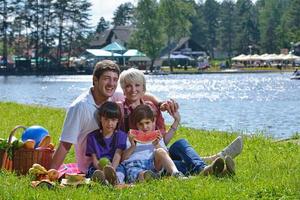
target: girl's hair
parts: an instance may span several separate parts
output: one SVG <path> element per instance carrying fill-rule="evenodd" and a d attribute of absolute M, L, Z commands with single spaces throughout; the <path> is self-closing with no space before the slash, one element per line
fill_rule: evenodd
<path fill-rule="evenodd" d="M 126 83 L 138 83 L 142 85 L 143 85 L 144 92 L 146 92 L 146 82 L 145 77 L 142 71 L 139 70 L 134 68 L 130 68 L 130 69 L 122 71 L 122 74 L 121 72 L 119 80 L 120 82 L 121 88 L 124 90 L 126 86 Z"/>
<path fill-rule="evenodd" d="M 97 136 L 97 139 L 101 146 L 105 147 L 105 145 L 103 133 L 103 128 L 101 122 L 101 117 L 104 117 L 112 119 L 112 118 L 116 118 L 119 120 L 118 122 L 115 130 L 119 129 L 119 127 L 121 116 L 121 112 L 119 106 L 114 102 L 106 102 L 100 106 L 97 110 L 95 114 L 96 115 L 96 119 L 100 129 L 100 134 L 98 138 Z M 113 139 L 111 145 L 112 148 L 114 146 L 116 141 L 116 137 L 114 133 L 113 135 Z"/>
<path fill-rule="evenodd" d="M 144 119 L 149 119 L 154 122 L 155 114 L 152 110 L 149 105 L 141 104 L 136 107 L 130 115 L 129 118 L 132 125 L 135 126 L 141 121 Z"/>

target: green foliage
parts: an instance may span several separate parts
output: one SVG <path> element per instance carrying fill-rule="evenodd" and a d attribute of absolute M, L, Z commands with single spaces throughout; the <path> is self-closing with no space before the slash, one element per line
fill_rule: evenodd
<path fill-rule="evenodd" d="M 104 17 L 101 17 L 99 22 L 98 23 L 96 30 L 96 33 L 100 33 L 103 32 L 109 28 L 109 22 L 105 21 Z"/>
<path fill-rule="evenodd" d="M 133 16 L 134 12 L 134 7 L 132 3 L 128 2 L 124 3 L 119 6 L 118 7 L 114 13 L 113 21 L 112 24 L 116 26 L 123 26 L 132 24 L 133 20 L 134 20 Z"/>
<path fill-rule="evenodd" d="M 59 199 L 156 199 L 299 199 L 300 195 L 299 187 L 300 183 L 300 146 L 289 142 L 274 142 L 271 138 L 266 138 L 261 135 L 254 135 L 252 136 L 243 136 L 244 142 L 244 148 L 242 154 L 235 159 L 236 165 L 236 175 L 232 177 L 217 178 L 212 176 L 208 177 L 196 176 L 186 180 L 179 180 L 172 178 L 165 178 L 161 180 L 156 180 L 146 183 L 140 183 L 131 188 L 120 190 L 98 184 L 76 188 L 71 187 L 61 188 L 57 187 L 53 189 L 37 188 L 35 189 L 30 186 L 30 176 L 18 176 L 4 171 L 0 171 L 0 187 L 1 199 L 51 199 L 59 197 Z M 1 137 L 7 137 L 11 129 L 18 124 L 27 125 L 40 124 L 48 129 L 56 145 L 60 135 L 60 131 L 64 117 L 64 110 L 60 109 L 55 109 L 37 106 L 28 106 L 11 103 L 0 103 L 0 112 L 1 124 L 0 129 Z M 230 133 L 214 131 L 207 131 L 181 127 L 177 130 L 174 141 L 180 138 L 186 138 L 200 155 L 209 155 L 217 152 L 230 143 L 239 133 Z M 68 154 L 66 162 L 74 162 L 74 156 L 73 152 Z"/>
<path fill-rule="evenodd" d="M 147 56 L 151 58 L 153 64 L 154 60 L 158 57 L 160 52 L 163 45 L 162 36 L 162 30 L 159 24 L 158 7 L 158 3 L 154 0 L 140 0 L 137 7 L 136 11 L 135 16 L 137 20 L 137 25 L 136 23 L 137 30 L 133 34 L 132 38 L 130 42 L 130 46 L 134 46 L 134 47 L 139 49 L 144 52 Z"/>

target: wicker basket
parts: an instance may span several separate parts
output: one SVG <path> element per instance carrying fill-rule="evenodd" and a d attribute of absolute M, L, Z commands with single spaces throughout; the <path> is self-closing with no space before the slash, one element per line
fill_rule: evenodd
<path fill-rule="evenodd" d="M 47 169 L 49 169 L 52 160 L 52 156 L 54 152 L 55 151 L 48 148 L 32 149 L 19 148 L 21 149 L 19 149 L 14 151 L 12 161 L 12 170 L 19 174 L 25 175 L 35 162 L 43 166 Z M 21 128 L 26 130 L 26 127 L 22 126 L 16 126 L 11 132 L 9 136 L 9 140 L 10 145 L 12 141 L 12 138 L 17 130 Z M 0 150 L 0 161 L 2 161 L 2 165 L 4 161 L 3 157 L 6 152 L 2 150 Z"/>

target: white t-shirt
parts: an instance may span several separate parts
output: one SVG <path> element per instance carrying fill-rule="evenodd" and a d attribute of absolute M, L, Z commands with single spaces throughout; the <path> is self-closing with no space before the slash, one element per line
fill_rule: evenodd
<path fill-rule="evenodd" d="M 152 143 L 142 144 L 137 142 L 136 145 L 136 147 L 134 151 L 127 160 L 123 161 L 126 163 L 127 162 L 131 162 L 137 160 L 148 160 L 153 158 L 153 153 L 155 148 L 154 147 Z M 159 142 L 160 146 L 167 151 L 168 151 L 166 146 L 162 138 Z M 131 145 L 129 138 L 127 138 L 127 145 L 126 143 L 127 150 Z"/>
<path fill-rule="evenodd" d="M 85 156 L 86 146 L 86 136 L 91 132 L 99 128 L 98 124 L 94 116 L 94 114 L 98 107 L 102 105 L 96 105 L 90 88 L 89 90 L 80 95 L 70 106 L 67 111 L 60 140 L 61 141 L 70 143 L 74 144 L 75 148 L 76 159 L 78 164 L 79 169 L 83 172 L 86 172 L 87 169 L 92 160 L 90 157 Z M 107 100 L 110 101 L 122 101 L 124 98 L 123 93 L 115 92 L 113 96 Z"/>

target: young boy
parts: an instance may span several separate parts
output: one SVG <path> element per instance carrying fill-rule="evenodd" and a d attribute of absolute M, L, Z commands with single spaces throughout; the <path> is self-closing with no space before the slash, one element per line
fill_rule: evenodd
<path fill-rule="evenodd" d="M 122 160 L 125 160 L 121 163 L 125 166 L 127 174 L 127 181 L 130 183 L 136 182 L 137 180 L 141 181 L 145 180 L 149 178 L 153 178 L 158 177 L 157 173 L 163 170 L 166 170 L 167 174 L 171 176 L 178 177 L 185 177 L 181 172 L 179 172 L 174 163 L 170 157 L 161 135 L 158 136 L 156 140 L 151 143 L 145 144 L 137 143 L 133 135 L 129 135 L 127 141 L 127 149 L 123 153 Z M 144 132 L 151 131 L 155 130 L 155 117 L 153 112 L 149 106 L 143 104 L 136 107 L 130 115 L 129 119 L 133 125 L 134 124 L 137 129 Z"/>

